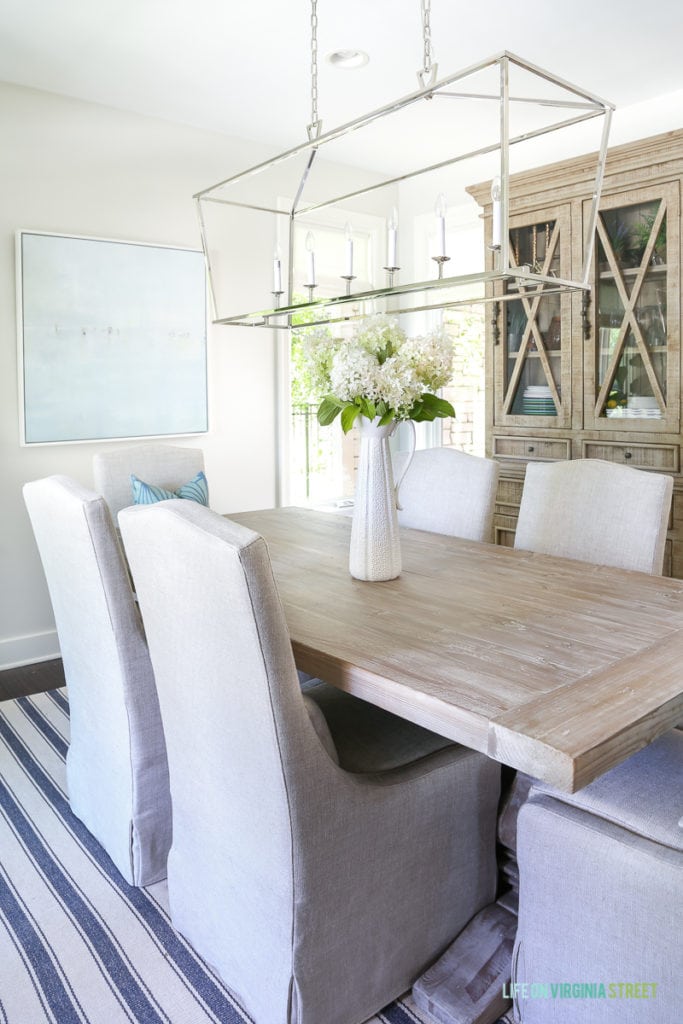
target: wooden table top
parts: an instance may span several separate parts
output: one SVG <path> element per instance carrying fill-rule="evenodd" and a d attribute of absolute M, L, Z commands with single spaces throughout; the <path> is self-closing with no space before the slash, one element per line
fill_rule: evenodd
<path fill-rule="evenodd" d="M 348 573 L 350 518 L 306 509 L 289 508 L 239 514 L 229 517 L 261 533 L 267 541 L 298 667 L 362 698 L 567 791 L 579 789 L 683 719 L 683 581 L 608 568 L 412 530 L 401 530 L 403 572 L 397 580 L 379 583 L 357 582 Z"/>

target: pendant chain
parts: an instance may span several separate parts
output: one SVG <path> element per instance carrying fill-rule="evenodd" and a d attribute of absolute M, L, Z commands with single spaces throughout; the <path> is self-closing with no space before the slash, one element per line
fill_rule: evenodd
<path fill-rule="evenodd" d="M 309 127 L 309 136 L 313 137 L 319 133 L 320 128 L 320 124 L 318 116 L 318 52 L 317 29 L 318 25 L 317 8 L 317 0 L 311 0 L 311 123 Z"/>
<path fill-rule="evenodd" d="M 430 21 L 431 11 L 431 0 L 420 0 L 421 12 L 423 28 L 423 70 L 427 75 L 431 72 L 433 60 L 432 44 L 431 39 L 431 25 Z"/>

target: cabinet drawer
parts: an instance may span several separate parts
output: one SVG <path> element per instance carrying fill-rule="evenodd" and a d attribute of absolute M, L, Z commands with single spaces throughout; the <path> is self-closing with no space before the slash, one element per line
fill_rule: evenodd
<path fill-rule="evenodd" d="M 674 545 L 672 540 L 667 539 L 665 546 L 663 565 L 662 575 L 670 577 L 675 575 L 674 554 Z"/>
<path fill-rule="evenodd" d="M 523 437 L 493 436 L 493 454 L 500 458 L 535 460 L 568 460 L 570 456 L 570 439 L 553 439 L 533 437 Z"/>
<path fill-rule="evenodd" d="M 520 507 L 523 485 L 523 480 L 511 480 L 499 479 L 496 497 L 496 508 L 501 505 L 501 511 L 506 513 L 508 505 L 516 511 Z"/>
<path fill-rule="evenodd" d="M 498 514 L 494 516 L 494 543 L 500 546 L 513 547 L 517 523 L 517 518 Z"/>
<path fill-rule="evenodd" d="M 637 468 L 673 472 L 678 472 L 679 466 L 679 445 L 669 445 L 637 443 L 595 441 L 583 441 L 583 458 L 599 459 L 619 463 Z"/>
<path fill-rule="evenodd" d="M 673 495 L 672 512 L 674 522 L 683 524 L 683 494 L 675 490 Z"/>

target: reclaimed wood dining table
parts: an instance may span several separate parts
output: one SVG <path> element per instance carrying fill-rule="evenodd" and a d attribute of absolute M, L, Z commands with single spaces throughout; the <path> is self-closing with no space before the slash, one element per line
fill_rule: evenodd
<path fill-rule="evenodd" d="M 402 573 L 396 580 L 378 583 L 355 581 L 347 571 L 351 520 L 345 516 L 298 508 L 282 508 L 231 515 L 232 519 L 260 533 L 267 542 L 298 668 L 346 691 L 566 791 L 575 792 L 683 720 L 683 580 L 659 577 L 408 529 L 401 529 Z"/>

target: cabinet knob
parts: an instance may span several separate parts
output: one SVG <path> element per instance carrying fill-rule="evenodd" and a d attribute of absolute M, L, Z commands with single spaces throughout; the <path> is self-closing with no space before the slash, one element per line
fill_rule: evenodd
<path fill-rule="evenodd" d="M 632 458 L 632 454 L 630 451 L 626 451 L 624 454 L 624 458 L 627 460 L 631 459 Z"/>
<path fill-rule="evenodd" d="M 532 445 L 528 447 L 528 451 L 529 453 L 533 453 L 535 451 L 535 447 Z"/>

